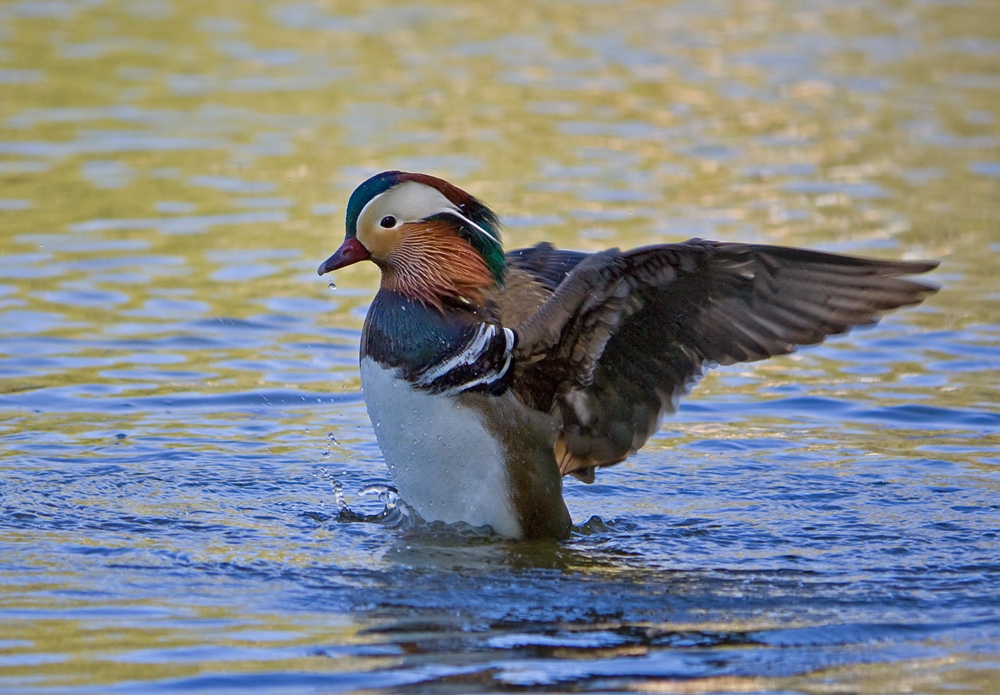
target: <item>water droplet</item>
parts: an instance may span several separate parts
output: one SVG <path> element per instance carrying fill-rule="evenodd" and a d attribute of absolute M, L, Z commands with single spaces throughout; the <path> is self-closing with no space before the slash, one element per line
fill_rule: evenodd
<path fill-rule="evenodd" d="M 334 282 L 330 282 L 328 286 L 331 291 L 335 291 L 337 288 L 335 283 Z"/>
<path fill-rule="evenodd" d="M 342 484 L 338 481 L 334 480 L 333 483 L 334 502 L 339 509 L 347 509 L 348 507 L 343 492 Z"/>

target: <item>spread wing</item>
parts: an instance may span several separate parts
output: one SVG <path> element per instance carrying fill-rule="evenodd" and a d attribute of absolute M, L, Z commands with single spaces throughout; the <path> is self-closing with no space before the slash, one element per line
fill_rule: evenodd
<path fill-rule="evenodd" d="M 617 463 L 641 447 L 658 428 L 662 415 L 675 411 L 679 399 L 708 366 L 758 360 L 790 352 L 856 326 L 875 322 L 880 312 L 918 303 L 935 289 L 902 277 L 932 270 L 938 263 L 872 260 L 791 248 L 693 240 L 679 244 L 658 245 L 624 252 L 614 249 L 595 254 L 558 251 L 547 245 L 513 252 L 507 257 L 512 266 L 534 277 L 547 291 L 539 309 L 516 326 L 514 390 L 526 401 L 561 418 L 562 432 L 555 451 L 562 472 L 592 482 L 595 467 Z"/>

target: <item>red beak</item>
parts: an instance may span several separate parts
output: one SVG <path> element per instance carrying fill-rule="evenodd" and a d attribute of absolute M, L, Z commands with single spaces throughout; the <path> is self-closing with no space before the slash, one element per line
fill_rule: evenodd
<path fill-rule="evenodd" d="M 321 277 L 324 274 L 370 258 L 371 254 L 355 237 L 348 237 L 343 243 L 336 252 L 321 264 L 318 269 L 318 273 Z"/>

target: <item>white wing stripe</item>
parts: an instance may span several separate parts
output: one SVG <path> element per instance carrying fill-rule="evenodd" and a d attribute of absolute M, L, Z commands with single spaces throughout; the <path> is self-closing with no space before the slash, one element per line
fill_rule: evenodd
<path fill-rule="evenodd" d="M 455 395 L 471 388 L 484 384 L 490 383 L 503 377 L 509 368 L 512 360 L 512 355 L 507 353 L 503 367 L 496 373 L 491 372 L 480 377 L 472 381 L 457 385 L 441 392 L 440 395 Z"/>
<path fill-rule="evenodd" d="M 477 332 L 460 352 L 440 364 L 431 366 L 420 375 L 416 382 L 420 386 L 428 386 L 454 369 L 462 366 L 473 365 L 488 347 L 491 341 L 496 334 L 496 326 L 489 324 L 481 324 Z M 509 364 L 509 353 L 512 348 L 513 332 L 504 327 L 506 348 L 505 352 L 508 353 L 508 363 L 501 372 L 501 377 Z M 462 386 L 466 388 L 484 381 L 492 381 L 495 377 L 488 373 L 475 383 Z"/>

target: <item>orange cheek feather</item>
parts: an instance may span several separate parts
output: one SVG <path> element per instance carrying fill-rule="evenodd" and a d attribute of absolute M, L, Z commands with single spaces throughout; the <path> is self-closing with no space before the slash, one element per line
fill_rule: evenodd
<path fill-rule="evenodd" d="M 444 222 L 425 222 L 403 225 L 396 233 L 393 246 L 384 256 L 373 251 L 373 258 L 382 258 L 382 287 L 398 292 L 416 301 L 442 308 L 444 299 L 463 298 L 477 305 L 484 303 L 485 291 L 495 286 L 495 280 L 479 253 L 467 242 L 456 235 L 451 224 Z"/>

